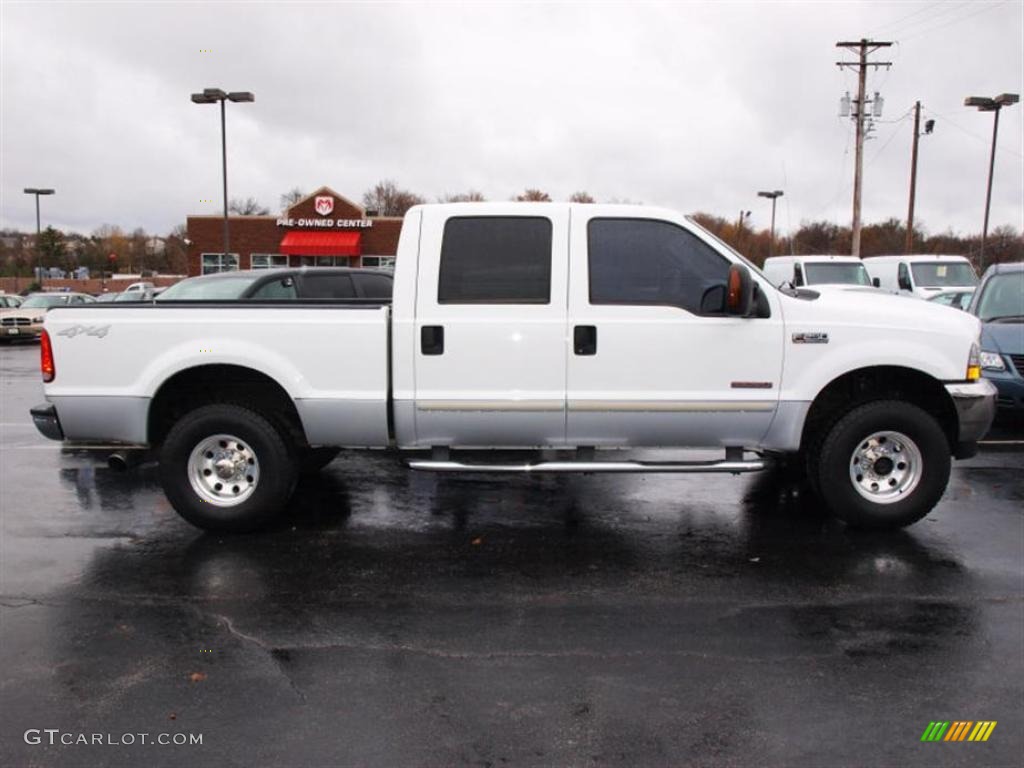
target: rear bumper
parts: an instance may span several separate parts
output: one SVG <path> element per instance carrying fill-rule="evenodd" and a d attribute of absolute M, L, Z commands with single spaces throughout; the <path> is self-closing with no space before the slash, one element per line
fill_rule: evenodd
<path fill-rule="evenodd" d="M 30 408 L 30 414 L 37 429 L 44 436 L 52 440 L 62 441 L 64 436 L 57 413 L 56 408 L 51 404 L 44 404 Z"/>
<path fill-rule="evenodd" d="M 995 416 L 997 391 L 994 385 L 985 378 L 976 382 L 947 384 L 945 388 L 952 399 L 958 418 L 958 430 L 957 434 L 958 450 L 954 453 L 959 459 L 962 454 L 973 455 L 974 444 L 987 433 Z"/>

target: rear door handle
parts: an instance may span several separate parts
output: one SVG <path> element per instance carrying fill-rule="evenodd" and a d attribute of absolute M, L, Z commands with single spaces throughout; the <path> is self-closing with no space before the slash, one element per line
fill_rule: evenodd
<path fill-rule="evenodd" d="M 596 326 L 575 326 L 574 331 L 574 354 L 581 356 L 592 356 L 596 354 L 597 348 L 597 333 Z"/>
<path fill-rule="evenodd" d="M 426 325 L 421 327 L 421 351 L 423 355 L 442 355 L 444 351 L 444 330 L 443 326 L 437 325 L 426 326 Z"/>

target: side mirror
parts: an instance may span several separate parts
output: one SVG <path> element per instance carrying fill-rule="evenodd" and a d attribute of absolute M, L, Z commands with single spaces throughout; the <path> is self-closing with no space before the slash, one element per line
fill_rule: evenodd
<path fill-rule="evenodd" d="M 754 291 L 755 285 L 749 269 L 744 264 L 734 264 L 730 266 L 726 290 L 726 313 L 733 316 L 748 317 L 753 313 L 754 305 Z"/>
<path fill-rule="evenodd" d="M 880 286 L 880 278 L 876 277 L 873 277 L 871 281 L 873 287 L 879 288 Z"/>

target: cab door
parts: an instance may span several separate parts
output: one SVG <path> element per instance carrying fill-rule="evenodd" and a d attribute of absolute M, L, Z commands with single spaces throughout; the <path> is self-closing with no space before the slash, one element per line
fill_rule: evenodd
<path fill-rule="evenodd" d="M 414 415 L 417 443 L 422 446 L 491 447 L 555 446 L 564 444 L 565 430 L 567 272 L 568 268 L 568 206 L 517 205 L 515 215 L 475 215 L 473 205 L 423 208 L 416 304 L 415 397 Z"/>
<path fill-rule="evenodd" d="M 576 445 L 739 447 L 757 444 L 767 431 L 778 405 L 783 353 L 783 323 L 775 292 L 757 276 L 770 317 L 742 318 L 723 314 L 727 275 L 731 263 L 707 235 L 691 227 L 685 219 L 601 216 L 588 213 L 586 206 L 574 207 L 571 238 L 569 323 L 574 343 L 568 359 L 567 440 Z"/>

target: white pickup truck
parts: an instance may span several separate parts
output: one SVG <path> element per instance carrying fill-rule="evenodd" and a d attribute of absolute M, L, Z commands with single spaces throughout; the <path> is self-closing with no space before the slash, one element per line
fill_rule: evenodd
<path fill-rule="evenodd" d="M 746 472 L 760 470 L 774 457 L 800 457 L 811 485 L 835 515 L 853 525 L 894 528 L 912 523 L 932 510 L 947 486 L 952 458 L 972 455 L 994 416 L 994 389 L 978 370 L 979 321 L 971 315 L 879 293 L 780 291 L 739 255 L 682 215 L 652 207 L 527 203 L 475 203 L 415 206 L 406 215 L 399 242 L 392 302 L 360 304 L 196 302 L 57 308 L 47 314 L 40 352 L 47 404 L 31 409 L 41 433 L 57 440 L 113 441 L 155 452 L 165 493 L 182 516 L 204 529 L 248 530 L 260 527 L 286 509 L 299 472 L 324 464 L 340 449 L 391 449 L 414 469 L 448 472 Z M 599 449 L 718 448 L 724 455 L 716 461 L 637 461 Z M 519 460 L 495 459 L 495 449 L 521 451 Z"/>

